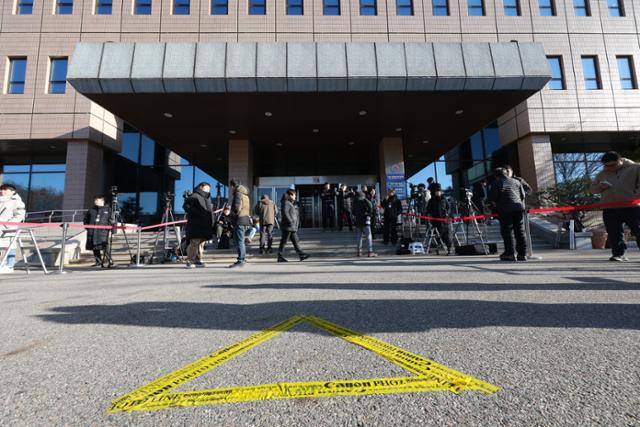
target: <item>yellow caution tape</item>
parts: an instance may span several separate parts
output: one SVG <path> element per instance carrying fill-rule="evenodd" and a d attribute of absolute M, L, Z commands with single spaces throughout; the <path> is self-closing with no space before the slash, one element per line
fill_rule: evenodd
<path fill-rule="evenodd" d="M 179 406 L 189 406 L 276 399 L 325 397 L 343 395 L 360 395 L 441 391 L 449 391 L 456 393 L 469 389 L 492 393 L 498 391 L 497 387 L 395 346 L 340 326 L 314 316 L 294 316 L 289 319 L 261 332 L 257 333 L 209 355 L 114 400 L 108 412 L 155 410 Z M 375 353 L 417 376 L 389 378 L 282 383 L 181 392 L 169 392 L 190 381 L 304 321 L 314 325 L 332 334 Z"/>

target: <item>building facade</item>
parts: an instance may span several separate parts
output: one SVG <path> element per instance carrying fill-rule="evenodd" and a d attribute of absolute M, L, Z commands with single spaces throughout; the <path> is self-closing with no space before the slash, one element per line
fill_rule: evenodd
<path fill-rule="evenodd" d="M 29 211 L 86 208 L 93 196 L 117 184 L 134 216 L 157 216 L 166 192 L 180 192 L 202 181 L 225 181 L 238 175 L 259 193 L 271 191 L 274 197 L 290 185 L 314 187 L 325 181 L 380 185 L 383 190 L 400 175 L 402 180 L 428 167 L 440 181 L 459 187 L 471 185 L 501 163 L 510 162 L 537 190 L 594 170 L 600 152 L 614 148 L 631 157 L 640 155 L 640 96 L 636 72 L 640 53 L 640 2 L 629 0 L 99 0 L 3 0 L 0 12 L 0 181 L 17 183 L 26 196 Z M 136 81 L 145 82 L 146 63 L 141 64 L 139 80 L 132 75 L 136 58 L 162 56 L 165 74 L 171 57 L 180 60 L 193 45 L 193 62 L 209 47 L 224 45 L 226 95 L 172 93 L 167 83 L 159 90 L 137 91 Z M 449 82 L 445 86 L 400 96 L 393 88 L 381 94 L 384 58 L 400 58 L 404 61 L 402 90 L 407 90 L 412 62 L 425 45 L 433 50 L 435 80 Z M 316 68 L 340 67 L 333 57 L 345 55 L 345 90 L 335 87 L 325 94 L 317 87 L 305 94 L 291 94 L 291 71 L 297 51 L 302 59 L 312 43 Z M 250 67 L 260 67 L 260 54 L 277 57 L 284 44 L 286 74 L 270 76 L 269 85 L 281 77 L 289 82 L 286 90 L 260 89 L 259 75 L 233 69 L 234 59 L 256 55 Z M 97 80 L 101 95 L 66 81 L 77 46 L 95 46 L 99 45 Z M 500 91 L 497 82 L 527 81 L 525 50 L 531 42 L 541 44 L 545 55 L 539 58 L 552 77 L 543 89 L 521 85 Z M 109 69 L 117 70 L 130 47 L 129 93 L 105 85 L 120 80 L 103 75 Z M 510 65 L 509 43 L 524 46 L 514 51 L 525 69 L 508 77 L 509 72 L 498 73 L 500 58 Z M 365 85 L 351 92 L 351 74 L 373 50 L 374 77 L 363 74 L 352 80 Z M 235 81 L 256 78 L 256 94 L 231 90 L 230 70 L 239 72 Z M 441 121 L 439 106 L 451 107 L 460 121 Z M 475 90 L 490 81 L 485 92 L 467 91 L 472 73 L 478 71 Z M 467 80 L 446 73 L 458 61 Z M 492 62 L 488 78 L 482 71 L 484 50 Z M 326 76 L 312 75 L 318 86 L 330 81 L 331 68 Z M 112 50 L 116 64 L 105 66 Z M 404 46 L 400 55 L 388 46 Z M 385 168 L 402 164 L 395 174 Z M 148 117 L 162 106 L 162 116 Z M 385 122 L 374 132 L 370 130 L 376 122 Z M 373 121 L 359 126 L 358 117 Z M 222 103 L 226 109 L 206 109 Z M 358 113 L 349 117 L 347 107 Z"/>

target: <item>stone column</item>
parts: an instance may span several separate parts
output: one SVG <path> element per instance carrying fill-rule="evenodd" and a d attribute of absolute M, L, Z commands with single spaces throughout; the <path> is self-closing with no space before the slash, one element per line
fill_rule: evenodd
<path fill-rule="evenodd" d="M 520 167 L 520 174 L 531 186 L 534 192 L 536 192 L 556 184 L 554 170 L 552 149 L 549 135 L 545 134 L 530 134 L 517 141 L 518 153 L 518 159 Z"/>
<path fill-rule="evenodd" d="M 245 186 L 249 189 L 251 196 L 253 189 L 253 148 L 250 142 L 247 140 L 235 139 L 237 140 L 230 140 L 228 147 L 228 179 L 237 179 Z"/>
<path fill-rule="evenodd" d="M 381 141 L 379 147 L 379 157 L 380 163 L 379 172 L 380 176 L 381 198 L 387 197 L 387 190 L 391 187 L 395 188 L 400 197 L 403 198 L 406 196 L 406 187 L 404 163 L 403 142 L 401 137 L 384 137 Z"/>
<path fill-rule="evenodd" d="M 102 146 L 90 141 L 82 140 L 84 141 L 67 141 L 66 167 L 63 206 L 63 210 L 86 209 L 92 206 L 94 195 L 104 193 L 104 150 Z"/>

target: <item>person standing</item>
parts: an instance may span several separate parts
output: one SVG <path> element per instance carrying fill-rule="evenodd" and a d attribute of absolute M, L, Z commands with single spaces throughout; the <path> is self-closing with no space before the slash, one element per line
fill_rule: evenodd
<path fill-rule="evenodd" d="M 496 207 L 499 217 L 501 235 L 503 239 L 505 250 L 500 256 L 501 261 L 526 261 L 526 240 L 524 222 L 525 207 L 524 203 L 525 195 L 525 191 L 522 183 L 515 178 L 509 177 L 505 168 L 497 168 L 494 173 L 496 177 L 496 181 L 492 187 L 490 195 L 490 200 Z M 516 244 L 515 251 L 513 241 L 515 236 Z"/>
<path fill-rule="evenodd" d="M 261 225 L 260 234 L 260 254 L 272 253 L 273 231 L 275 224 L 278 211 L 274 202 L 266 194 L 261 197 L 261 201 L 255 206 L 254 211 L 258 217 Z"/>
<path fill-rule="evenodd" d="M 100 266 L 104 267 L 103 256 L 107 259 L 109 268 L 113 266 L 113 261 L 109 257 L 107 251 L 109 233 L 109 229 L 95 228 L 86 228 L 86 249 L 92 251 L 94 256 L 95 261 L 93 265 L 95 267 Z M 102 195 L 96 195 L 94 198 L 94 206 L 86 211 L 83 221 L 84 225 L 106 226 L 111 225 L 111 211 L 110 207 L 105 206 L 105 197 Z"/>
<path fill-rule="evenodd" d="M 204 267 L 205 265 L 203 261 L 204 248 L 206 241 L 211 239 L 214 233 L 213 215 L 212 212 L 213 208 L 210 196 L 211 185 L 203 181 L 194 190 L 185 201 L 183 205 L 183 209 L 187 215 L 187 237 L 189 241 L 187 248 L 187 260 L 186 264 L 187 268 Z"/>
<path fill-rule="evenodd" d="M 346 185 L 343 185 L 340 190 L 338 194 L 338 205 L 339 209 L 338 226 L 338 231 L 342 231 L 343 226 L 345 221 L 346 221 L 349 228 L 349 231 L 353 231 L 353 222 L 352 218 L 354 192 L 349 189 Z"/>
<path fill-rule="evenodd" d="M 596 177 L 590 188 L 591 192 L 602 195 L 602 203 L 610 203 L 625 202 L 633 200 L 640 200 L 640 164 L 634 162 L 621 156 L 617 152 L 609 151 L 602 156 L 603 169 Z M 624 240 L 624 223 L 630 228 L 640 248 L 640 203 L 622 207 L 603 208 L 603 219 L 612 251 L 610 261 L 619 262 L 629 261 L 625 254 L 627 246 Z"/>
<path fill-rule="evenodd" d="M 19 223 L 24 221 L 26 214 L 25 205 L 17 191 L 16 187 L 11 184 L 4 184 L 0 186 L 0 222 L 10 222 Z M 5 236 L 5 234 L 12 234 L 7 231 L 17 228 L 17 226 L 5 225 L 0 225 L 0 249 L 3 249 L 3 256 L 5 251 L 8 252 L 6 264 L 0 271 L 0 273 L 13 273 L 16 260 L 16 252 L 15 247 L 10 248 L 9 244 L 11 240 L 10 236 Z"/>
<path fill-rule="evenodd" d="M 376 257 L 377 255 L 373 250 L 373 245 L 371 233 L 371 223 L 374 213 L 373 206 L 369 200 L 368 201 L 363 191 L 358 191 L 353 204 L 353 213 L 355 221 L 357 240 L 357 255 L 358 257 L 362 256 L 362 239 L 363 235 L 367 239 L 368 247 L 368 257 Z"/>
<path fill-rule="evenodd" d="M 334 229 L 335 209 L 335 202 L 336 192 L 331 187 L 329 183 L 325 183 L 323 190 L 320 194 L 321 201 L 322 207 L 322 223 L 323 231 L 325 231 L 329 228 Z"/>
<path fill-rule="evenodd" d="M 230 268 L 243 267 L 246 262 L 246 252 L 245 237 L 247 229 L 253 224 L 250 215 L 250 204 L 249 191 L 245 186 L 241 185 L 239 181 L 234 179 L 230 181 L 230 186 L 232 190 L 232 195 L 231 214 L 233 219 L 234 229 L 234 235 L 238 256 L 236 262 L 230 265 Z"/>
<path fill-rule="evenodd" d="M 367 192 L 363 186 L 363 191 L 367 200 L 372 204 L 373 210 L 373 215 L 371 219 L 371 223 L 370 227 L 372 240 L 375 239 L 377 229 L 377 225 L 382 221 L 378 221 L 380 216 L 379 213 L 377 196 L 375 187 L 371 186 Z"/>
<path fill-rule="evenodd" d="M 387 198 L 381 204 L 384 211 L 383 216 L 383 242 L 386 246 L 390 240 L 392 244 L 397 244 L 397 227 L 398 217 L 402 212 L 402 206 L 401 202 L 396 195 L 395 189 L 389 189 Z"/>
<path fill-rule="evenodd" d="M 278 262 L 287 262 L 288 260 L 282 255 L 287 241 L 291 240 L 295 250 L 299 257 L 300 262 L 310 257 L 302 251 L 299 245 L 299 239 L 297 233 L 299 226 L 299 213 L 296 204 L 296 191 L 290 188 L 283 197 L 281 210 L 282 214 L 282 222 L 280 227 L 281 229 L 282 235 L 278 250 Z"/>
<path fill-rule="evenodd" d="M 427 190 L 432 198 L 434 192 L 436 191 L 434 186 L 438 184 L 434 179 L 433 177 L 428 177 L 427 180 Z"/>
<path fill-rule="evenodd" d="M 525 196 L 529 195 L 533 192 L 532 188 L 524 179 L 520 177 L 515 175 L 513 167 L 510 165 L 505 165 L 504 168 L 506 171 L 508 177 L 513 178 L 519 181 L 522 185 L 525 192 Z"/>
<path fill-rule="evenodd" d="M 440 184 L 436 184 L 433 188 L 434 192 L 433 196 L 430 198 L 426 208 L 429 217 L 447 219 L 450 215 L 450 206 L 444 195 Z M 451 254 L 452 243 L 450 238 L 448 221 L 430 220 L 431 227 L 437 231 L 440 238 L 447 248 L 447 255 Z"/>

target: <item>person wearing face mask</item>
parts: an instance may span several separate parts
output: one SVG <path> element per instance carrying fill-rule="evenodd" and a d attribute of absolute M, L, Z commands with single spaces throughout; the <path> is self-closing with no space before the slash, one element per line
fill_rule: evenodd
<path fill-rule="evenodd" d="M 101 228 L 87 228 L 86 231 L 87 238 L 86 243 L 86 249 L 92 251 L 95 259 L 94 267 L 100 266 L 104 267 L 103 260 L 103 255 L 106 255 L 106 251 L 108 243 L 109 230 Z M 102 195 L 96 195 L 94 198 L 94 206 L 87 211 L 83 220 L 83 224 L 88 225 L 106 226 L 111 225 L 111 209 L 105 205 L 105 197 Z M 108 266 L 113 267 L 113 261 L 108 259 Z"/>
<path fill-rule="evenodd" d="M 24 221 L 26 214 L 25 205 L 16 191 L 16 187 L 11 184 L 5 184 L 0 186 L 0 222 L 14 222 L 18 223 Z M 16 226 L 4 225 L 0 225 L 0 247 L 4 256 L 4 251 L 8 251 L 7 261 L 5 266 L 0 271 L 0 273 L 9 273 L 13 272 L 16 258 L 16 253 L 15 248 L 9 248 L 10 236 L 4 237 L 8 230 L 16 229 Z"/>
<path fill-rule="evenodd" d="M 435 218 L 449 218 L 450 206 L 444 195 L 440 184 L 436 183 L 432 187 L 433 191 L 432 196 L 429 200 L 426 207 L 428 216 Z M 437 230 L 442 242 L 447 246 L 447 255 L 451 254 L 452 243 L 450 238 L 449 229 L 449 224 L 445 221 L 431 220 L 430 223 L 433 228 Z"/>
<path fill-rule="evenodd" d="M 212 208 L 210 193 L 211 185 L 205 182 L 201 182 L 194 190 L 184 202 L 183 208 L 187 215 L 187 237 L 189 241 L 187 249 L 187 268 L 204 267 L 203 257 L 205 244 L 214 234 Z"/>

